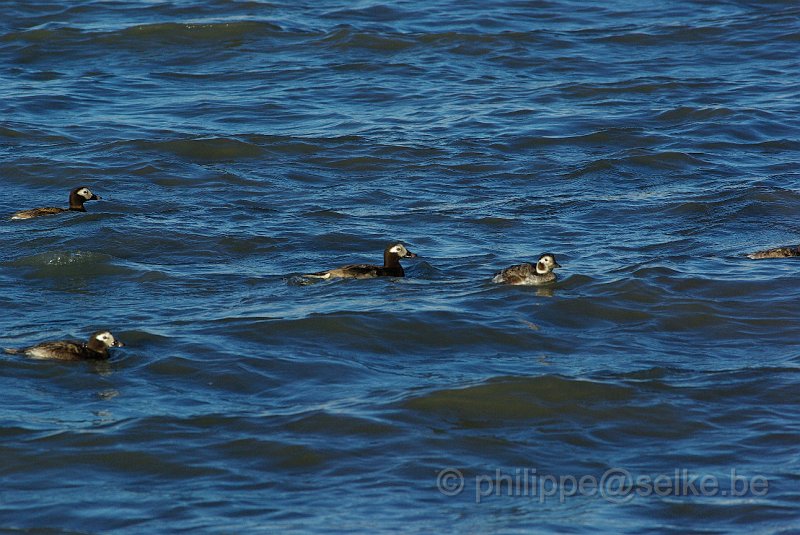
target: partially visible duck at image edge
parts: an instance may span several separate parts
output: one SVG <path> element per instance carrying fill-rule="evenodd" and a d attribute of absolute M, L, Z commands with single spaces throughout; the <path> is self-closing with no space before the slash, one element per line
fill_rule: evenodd
<path fill-rule="evenodd" d="M 755 252 L 747 255 L 748 258 L 753 259 L 787 258 L 792 257 L 800 257 L 800 245 L 796 246 L 787 246 L 774 248 Z"/>

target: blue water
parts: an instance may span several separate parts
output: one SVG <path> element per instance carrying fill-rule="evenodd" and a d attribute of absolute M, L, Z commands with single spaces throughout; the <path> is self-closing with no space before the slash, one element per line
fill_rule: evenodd
<path fill-rule="evenodd" d="M 0 527 L 9 532 L 98 533 L 210 532 L 557 533 L 790 533 L 800 528 L 800 263 L 794 259 L 750 261 L 743 254 L 762 247 L 800 244 L 800 5 L 793 1 L 425 2 L 91 1 L 6 1 L 0 6 L 0 214 L 0 347 L 18 347 L 110 329 L 127 344 L 104 363 L 63 363 L 0 355 Z M 399 239 L 421 257 L 404 262 L 407 278 L 308 282 L 298 275 L 350 263 L 380 261 L 382 248 Z M 552 251 L 563 266 L 552 288 L 504 287 L 489 283 L 498 269 L 537 257 Z M 87 211 L 27 221 L 10 221 L 13 211 L 40 206 L 67 206 L 67 191 L 84 184 L 101 196 Z M 718 484 L 698 491 L 700 479 Z"/>

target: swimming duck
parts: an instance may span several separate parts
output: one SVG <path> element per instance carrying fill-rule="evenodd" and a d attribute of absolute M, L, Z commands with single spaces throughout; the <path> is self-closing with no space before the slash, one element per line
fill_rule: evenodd
<path fill-rule="evenodd" d="M 748 258 L 753 259 L 781 258 L 794 257 L 800 257 L 800 245 L 798 246 L 790 246 L 774 248 L 755 252 L 747 255 Z"/>
<path fill-rule="evenodd" d="M 552 253 L 544 253 L 539 259 L 535 266 L 527 263 L 512 266 L 504 269 L 494 276 L 491 282 L 516 285 L 542 285 L 556 281 L 557 277 L 553 270 L 560 267 Z"/>
<path fill-rule="evenodd" d="M 384 276 L 393 277 L 404 277 L 405 273 L 399 262 L 400 258 L 415 258 L 417 255 L 407 250 L 405 246 L 400 243 L 396 243 L 387 247 L 384 251 L 384 262 L 383 266 L 363 264 L 348 265 L 326 271 L 304 275 L 308 277 L 328 279 L 333 278 L 349 278 L 364 279 Z"/>
<path fill-rule="evenodd" d="M 19 349 L 6 349 L 5 352 L 11 354 L 23 354 L 31 358 L 75 361 L 80 360 L 105 360 L 109 358 L 109 348 L 125 346 L 122 342 L 116 339 L 110 331 L 105 330 L 94 333 L 87 342 L 67 340 L 44 342 L 30 347 Z"/>
<path fill-rule="evenodd" d="M 69 211 L 76 211 L 85 212 L 84 202 L 91 200 L 98 200 L 101 198 L 91 192 L 87 187 L 82 186 L 73 189 L 70 193 L 69 200 L 69 208 L 46 207 L 20 211 L 12 215 L 11 219 L 15 220 L 28 219 L 42 216 L 58 214 Z"/>

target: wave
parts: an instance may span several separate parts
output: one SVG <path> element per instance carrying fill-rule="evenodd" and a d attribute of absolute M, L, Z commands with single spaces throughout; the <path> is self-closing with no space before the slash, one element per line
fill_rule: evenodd
<path fill-rule="evenodd" d="M 636 389 L 628 386 L 595 381 L 573 379 L 556 376 L 535 377 L 496 377 L 479 384 L 465 387 L 436 390 L 418 397 L 409 398 L 398 405 L 402 408 L 426 417 L 432 417 L 471 426 L 505 426 L 511 421 L 541 420 L 556 418 L 590 420 L 604 419 L 597 413 L 608 414 L 611 407 L 631 405 L 636 396 Z"/>
<path fill-rule="evenodd" d="M 120 265 L 113 256 L 103 253 L 88 251 L 54 251 L 21 257 L 5 263 L 7 266 L 28 269 L 28 277 L 39 278 L 78 278 L 82 279 L 118 275 L 135 274 L 136 270 Z"/>
<path fill-rule="evenodd" d="M 36 28 L 20 31 L 10 32 L 0 36 L 0 42 L 55 45 L 66 46 L 82 44 L 113 45 L 125 44 L 134 45 L 139 42 L 141 46 L 152 46 L 156 43 L 185 44 L 237 40 L 249 37 L 262 37 L 281 34 L 283 30 L 280 26 L 266 21 L 243 21 L 176 22 L 166 22 L 134 25 L 110 29 L 96 26 L 62 26 L 46 28 Z"/>
<path fill-rule="evenodd" d="M 169 153 L 184 158 L 201 161 L 231 161 L 246 158 L 257 158 L 263 155 L 265 149 L 251 143 L 232 138 L 201 138 L 197 139 L 170 140 L 160 141 L 143 141 L 135 142 L 138 147 L 144 150 L 151 150 Z"/>

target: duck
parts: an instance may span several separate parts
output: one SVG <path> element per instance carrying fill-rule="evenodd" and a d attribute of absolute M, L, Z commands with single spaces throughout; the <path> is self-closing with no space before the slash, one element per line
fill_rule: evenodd
<path fill-rule="evenodd" d="M 753 259 L 783 258 L 794 257 L 800 257 L 800 245 L 796 246 L 787 246 L 774 248 L 755 252 L 747 255 L 748 258 Z"/>
<path fill-rule="evenodd" d="M 34 359 L 60 360 L 69 361 L 92 360 L 106 360 L 110 358 L 109 347 L 124 347 L 123 343 L 119 340 L 108 330 L 102 330 L 93 333 L 87 342 L 68 340 L 45 342 L 30 347 L 19 349 L 4 349 L 7 354 L 21 354 Z"/>
<path fill-rule="evenodd" d="M 13 214 L 11 220 L 18 220 L 29 219 L 42 216 L 53 215 L 71 211 L 85 212 L 84 203 L 90 200 L 98 200 L 101 198 L 91 192 L 89 188 L 84 186 L 80 186 L 71 190 L 69 197 L 69 208 L 45 207 L 19 211 Z"/>
<path fill-rule="evenodd" d="M 305 277 L 326 279 L 337 278 L 348 278 L 363 279 L 381 277 L 404 277 L 405 273 L 399 261 L 401 258 L 414 258 L 418 256 L 414 253 L 410 252 L 402 243 L 395 243 L 386 247 L 384 251 L 384 261 L 383 266 L 364 264 L 359 264 L 347 265 L 329 270 L 305 275 Z"/>
<path fill-rule="evenodd" d="M 535 266 L 529 263 L 525 263 L 511 266 L 502 270 L 493 277 L 492 282 L 500 284 L 523 285 L 542 285 L 555 282 L 557 277 L 553 270 L 560 267 L 552 253 L 544 253 L 540 257 Z"/>

